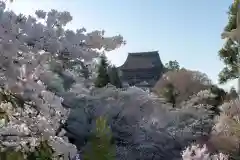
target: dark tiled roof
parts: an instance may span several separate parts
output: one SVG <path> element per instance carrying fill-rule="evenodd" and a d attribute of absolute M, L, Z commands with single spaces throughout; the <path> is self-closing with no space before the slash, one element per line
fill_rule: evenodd
<path fill-rule="evenodd" d="M 153 51 L 149 52 L 145 52 L 129 53 L 126 60 L 123 65 L 118 68 L 122 69 L 144 69 L 156 67 L 163 67 L 163 65 L 161 61 L 159 56 L 158 51 Z"/>

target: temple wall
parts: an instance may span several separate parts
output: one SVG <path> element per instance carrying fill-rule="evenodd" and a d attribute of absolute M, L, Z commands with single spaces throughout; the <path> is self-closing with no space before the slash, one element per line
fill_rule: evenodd
<path fill-rule="evenodd" d="M 127 70 L 123 70 L 121 71 L 122 76 L 121 77 L 122 81 L 127 82 L 131 85 L 133 85 L 142 82 L 146 81 L 152 85 L 155 85 L 151 83 L 156 83 L 161 76 L 161 69 L 159 68 L 153 68 L 149 69 L 139 69 Z"/>
<path fill-rule="evenodd" d="M 143 52 L 133 53 L 129 53 L 127 58 L 123 65 L 118 68 L 119 70 L 119 74 L 123 82 L 127 82 L 130 85 L 134 85 L 143 82 L 147 82 L 150 86 L 148 87 L 153 87 L 162 75 L 164 71 L 164 67 L 159 56 L 158 51 L 153 51 L 151 52 Z"/>

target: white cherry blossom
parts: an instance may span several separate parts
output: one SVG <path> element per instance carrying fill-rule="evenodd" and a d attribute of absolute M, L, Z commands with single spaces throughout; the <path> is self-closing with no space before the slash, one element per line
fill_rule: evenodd
<path fill-rule="evenodd" d="M 84 28 L 74 31 L 65 29 L 65 27 L 73 18 L 68 11 L 60 12 L 53 10 L 47 12 L 40 10 L 35 12 L 36 16 L 25 16 L 21 14 L 18 15 L 13 12 L 6 9 L 6 5 L 2 0 L 0 3 L 0 81 L 1 93 L 5 93 L 13 99 L 24 102 L 21 106 L 15 107 L 13 104 L 2 101 L 0 107 L 6 114 L 7 119 L 1 119 L 0 137 L 4 137 L 5 140 L 0 142 L 0 148 L 3 150 L 11 146 L 18 150 L 26 151 L 30 151 L 39 144 L 42 138 L 47 139 L 55 150 L 63 154 L 66 160 L 69 152 L 73 155 L 76 151 L 76 147 L 66 141 L 66 138 L 58 136 L 56 132 L 59 128 L 60 124 L 64 123 L 68 117 L 69 110 L 62 106 L 63 98 L 57 96 L 55 92 L 49 91 L 48 84 L 51 84 L 53 78 L 57 79 L 56 75 L 49 67 L 52 62 L 58 62 L 59 64 L 61 73 L 66 76 L 70 76 L 67 63 L 76 60 L 81 60 L 85 63 L 90 63 L 93 59 L 98 57 L 100 52 L 113 50 L 121 46 L 124 42 L 122 36 L 104 37 L 104 31 L 99 31 L 87 32 Z M 30 143 L 30 149 L 27 144 Z M 64 88 L 59 91 L 63 92 Z"/>

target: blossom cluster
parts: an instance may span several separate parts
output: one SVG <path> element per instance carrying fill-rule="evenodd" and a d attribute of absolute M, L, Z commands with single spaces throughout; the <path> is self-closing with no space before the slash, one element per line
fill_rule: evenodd
<path fill-rule="evenodd" d="M 31 152 L 39 145 L 42 140 L 47 140 L 54 150 L 56 155 L 63 154 L 65 159 L 72 157 L 77 153 L 76 147 L 67 140 L 75 138 L 74 144 L 83 149 L 95 126 L 94 122 L 100 116 L 105 116 L 111 129 L 116 147 L 116 159 L 176 159 L 181 157 L 181 151 L 188 145 L 205 135 L 222 135 L 226 129 L 220 120 L 226 117 L 234 121 L 234 127 L 238 124 L 237 110 L 231 109 L 235 111 L 228 114 L 229 107 L 223 107 L 221 118 L 215 120 L 216 124 L 213 128 L 212 112 L 208 108 L 194 105 L 199 97 L 205 98 L 215 96 L 204 90 L 198 94 L 180 108 L 173 108 L 168 104 L 164 104 L 162 100 L 153 94 L 136 87 L 128 87 L 124 89 L 118 89 L 110 85 L 103 88 L 95 88 L 91 80 L 76 73 L 76 63 L 81 69 L 88 63 L 94 71 L 93 59 L 98 57 L 101 52 L 114 50 L 125 43 L 122 36 L 104 37 L 104 31 L 95 31 L 88 33 L 85 28 L 74 31 L 65 29 L 66 24 L 71 21 L 72 17 L 69 12 L 59 12 L 55 10 L 48 12 L 41 10 L 35 12 L 36 16 L 29 16 L 17 15 L 13 12 L 6 10 L 5 2 L 0 2 L 0 84 L 2 96 L 0 107 L 0 147 L 3 151 L 9 148 L 24 152 Z M 185 160 L 196 151 L 195 160 L 207 160 L 215 156 L 224 160 L 228 157 L 222 154 L 213 156 L 208 153 L 206 147 L 192 146 L 182 153 Z M 207 84 L 209 80 L 203 79 Z M 217 130 L 216 134 L 211 129 Z M 79 158 L 78 153 L 74 158 Z M 205 74 L 198 77 L 205 77 Z M 237 139 L 236 135 L 233 141 Z"/>
<path fill-rule="evenodd" d="M 183 151 L 182 156 L 183 160 L 229 160 L 229 156 L 222 153 L 211 155 L 210 154 L 207 149 L 206 145 L 203 145 L 202 147 L 199 145 L 193 145 L 187 148 Z"/>
<path fill-rule="evenodd" d="M 0 108 L 5 115 L 1 119 L 0 137 L 1 141 L 0 148 L 3 150 L 10 148 L 24 152 L 32 151 L 42 140 L 47 140 L 57 154 L 64 154 L 64 157 L 67 158 L 67 154 L 76 152 L 76 147 L 68 142 L 67 138 L 63 136 L 65 130 L 61 130 L 57 133 L 62 124 L 64 124 L 69 114 L 69 110 L 62 106 L 63 99 L 55 93 L 49 90 L 49 84 L 54 77 L 54 72 L 48 68 L 54 63 L 56 68 L 60 69 L 62 73 L 68 73 L 68 68 L 76 61 L 82 64 L 87 63 L 98 57 L 100 52 L 105 51 L 110 51 L 118 47 L 124 43 L 122 36 L 104 37 L 104 31 L 100 31 L 86 32 L 85 28 L 79 29 L 75 31 L 65 29 L 65 26 L 73 19 L 69 12 L 59 12 L 55 10 L 48 12 L 41 10 L 36 11 L 34 16 L 25 16 L 21 14 L 17 15 L 12 11 L 7 10 L 5 2 L 0 1 L 0 84 L 1 92 L 17 101 L 16 103 L 5 99 L 1 101 Z"/>

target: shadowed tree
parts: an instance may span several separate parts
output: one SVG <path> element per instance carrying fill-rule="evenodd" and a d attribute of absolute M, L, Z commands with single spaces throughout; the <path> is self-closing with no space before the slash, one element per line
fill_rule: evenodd
<path fill-rule="evenodd" d="M 165 64 L 165 68 L 169 71 L 178 70 L 180 69 L 180 67 L 179 63 L 175 60 L 173 61 L 169 61 L 169 62 Z"/>
<path fill-rule="evenodd" d="M 98 69 L 98 74 L 95 82 L 95 86 L 99 88 L 106 86 L 109 82 L 110 84 L 110 79 L 108 73 L 109 64 L 107 60 L 107 57 L 105 55 L 101 55 L 100 59 L 100 63 Z"/>
<path fill-rule="evenodd" d="M 219 114 L 220 110 L 219 109 L 219 105 L 223 104 L 227 97 L 227 93 L 224 90 L 224 89 L 217 87 L 219 86 L 213 85 L 210 89 L 211 93 L 214 93 L 212 94 L 217 95 L 213 98 L 207 99 L 209 100 L 207 104 L 211 105 L 213 106 L 211 110 L 216 114 Z"/>
<path fill-rule="evenodd" d="M 162 91 L 162 93 L 161 93 L 166 99 L 169 103 L 173 103 L 172 104 L 173 109 L 176 105 L 176 99 L 178 95 L 178 91 L 177 90 L 172 83 L 168 83 Z"/>
<path fill-rule="evenodd" d="M 233 100 L 237 98 L 238 96 L 238 94 L 235 88 L 233 87 L 232 86 L 229 92 L 229 96 L 230 100 Z"/>
<path fill-rule="evenodd" d="M 118 69 L 114 66 L 110 67 L 109 73 L 110 83 L 118 88 L 122 88 L 122 84 L 118 73 Z"/>

